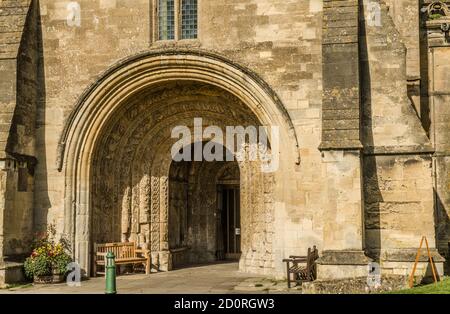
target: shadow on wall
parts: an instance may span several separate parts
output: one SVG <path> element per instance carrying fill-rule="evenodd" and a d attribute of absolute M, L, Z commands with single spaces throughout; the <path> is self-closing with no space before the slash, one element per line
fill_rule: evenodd
<path fill-rule="evenodd" d="M 420 42 L 419 46 L 420 52 L 420 75 L 421 79 L 420 90 L 420 116 L 422 124 L 428 136 L 430 137 L 431 118 L 430 114 L 429 93 L 429 87 L 428 83 L 430 79 L 429 77 L 428 58 L 428 34 L 426 28 L 422 26 L 422 23 L 427 19 L 421 18 L 419 28 L 420 26 Z M 425 0 L 420 0 L 418 4 L 417 12 L 421 12 L 422 16 L 428 14 L 420 11 L 427 5 L 424 4 Z"/>
<path fill-rule="evenodd" d="M 45 164 L 45 158 L 39 155 L 38 148 L 44 144 L 39 138 L 41 123 L 38 118 L 38 112 L 43 111 L 45 117 L 45 91 L 42 35 L 39 4 L 39 0 L 32 0 L 29 5 L 17 54 L 16 101 L 8 137 L 6 152 L 15 159 L 11 165 L 13 171 L 8 171 L 8 176 L 6 190 L 7 195 L 4 233 L 8 238 L 7 255 L 22 262 L 24 256 L 29 254 L 31 250 L 30 246 L 36 226 L 36 201 L 35 196 L 36 186 L 41 186 L 37 170 L 41 173 L 46 173 Z M 43 198 L 45 206 L 49 206 L 48 198 Z M 46 187 L 46 179 L 42 184 Z M 46 229 L 46 222 L 42 228 Z M 46 218 L 46 212 L 42 216 Z M 37 165 L 38 159 L 41 164 Z"/>
<path fill-rule="evenodd" d="M 430 80 L 429 63 L 428 32 L 424 24 L 427 19 L 427 12 L 422 12 L 421 9 L 427 6 L 426 0 L 420 0 L 418 4 L 418 12 L 421 12 L 420 32 L 420 72 L 421 80 L 420 115 L 423 127 L 427 133 L 428 137 L 430 137 L 431 127 L 431 114 L 429 92 L 430 94 L 429 85 Z M 446 209 L 441 197 L 446 198 L 442 195 L 434 187 L 434 201 L 435 235 L 435 239 L 439 253 L 445 257 L 446 261 L 444 264 L 444 275 L 450 275 L 450 254 L 449 250 L 450 230 L 450 224 L 449 209 Z M 438 176 L 435 171 L 435 176 Z"/>
<path fill-rule="evenodd" d="M 34 212 L 33 223 L 35 231 L 45 231 L 47 228 L 47 219 L 48 211 L 51 206 L 48 194 L 47 152 L 47 148 L 45 144 L 46 140 L 45 140 L 47 131 L 46 118 L 46 96 L 45 75 L 42 28 L 41 19 L 39 0 L 33 0 L 30 7 L 37 10 L 37 19 L 36 23 L 37 29 L 37 35 L 36 39 L 38 47 L 39 59 L 37 71 L 38 95 L 36 125 L 36 155 L 38 162 L 36 169 L 35 176 Z"/>
<path fill-rule="evenodd" d="M 379 186 L 377 171 L 377 164 L 375 156 L 363 155 L 363 175 L 364 206 L 365 244 L 365 254 L 378 263 L 380 262 L 381 236 L 381 230 L 380 203 L 384 202 Z M 370 148 L 374 146 L 372 118 L 371 81 L 368 57 L 368 51 L 366 35 L 366 24 L 364 12 L 364 6 L 360 5 L 360 65 L 361 105 L 362 137 L 363 146 Z"/>
<path fill-rule="evenodd" d="M 363 161 L 364 206 L 365 228 L 365 254 L 380 263 L 380 251 L 382 247 L 381 238 L 381 229 L 382 231 L 380 206 L 384 201 L 380 188 L 380 184 L 377 174 L 377 166 L 385 168 L 385 165 L 377 163 L 376 156 L 364 154 Z M 362 128 L 363 132 L 362 136 L 364 148 L 371 150 L 374 146 L 371 88 L 370 65 L 368 59 L 368 49 L 366 35 L 366 24 L 363 5 L 360 5 L 360 70 L 361 84 Z M 439 252 L 448 259 L 450 255 L 448 244 L 450 236 L 450 219 L 448 210 L 445 207 L 438 192 L 434 189 L 434 196 L 435 200 L 434 204 L 435 232 L 436 241 Z M 428 71 L 427 36 L 426 32 L 421 32 L 421 75 L 422 79 L 421 90 L 421 95 L 427 95 L 428 93 Z M 427 133 L 429 133 L 430 127 L 428 97 L 421 96 L 421 112 L 422 124 Z M 450 275 L 450 264 L 447 260 L 444 265 L 444 275 Z M 428 277 L 432 279 L 431 272 L 431 267 L 429 263 L 427 270 Z M 423 7 L 423 0 L 420 0 L 420 7 Z"/>

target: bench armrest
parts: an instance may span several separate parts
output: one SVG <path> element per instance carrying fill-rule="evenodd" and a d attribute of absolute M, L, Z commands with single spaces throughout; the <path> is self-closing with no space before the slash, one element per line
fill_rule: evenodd
<path fill-rule="evenodd" d="M 150 252 L 150 250 L 148 249 L 135 249 L 135 253 L 144 254 L 146 256 L 148 256 Z"/>
<path fill-rule="evenodd" d="M 292 257 L 288 259 L 283 259 L 283 262 L 307 262 L 307 258 L 305 257 L 298 257 L 292 258 Z"/>

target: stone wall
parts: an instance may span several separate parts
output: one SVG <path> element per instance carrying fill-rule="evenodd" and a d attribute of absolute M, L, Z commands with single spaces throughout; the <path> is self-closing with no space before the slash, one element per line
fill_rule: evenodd
<path fill-rule="evenodd" d="M 360 134 L 360 100 L 359 77 L 359 53 L 358 34 L 359 10 L 358 1 L 331 1 L 325 1 L 323 33 L 323 82 L 322 141 L 320 146 L 321 150 L 340 149 L 361 149 Z"/>
<path fill-rule="evenodd" d="M 39 9 L 35 1 L 5 1 L 0 5 L 2 22 L 9 26 L 7 34 L 2 37 L 4 49 L 3 58 L 12 58 L 6 62 L 16 62 L 16 70 L 9 69 L 8 74 L 2 77 L 3 86 L 8 83 L 13 84 L 15 91 L 15 96 L 10 99 L 10 104 L 2 106 L 1 117 L 2 130 L 8 135 L 3 143 L 2 154 L 2 167 L 5 179 L 3 186 L 5 193 L 3 215 L 3 229 L 4 239 L 3 254 L 12 258 L 17 255 L 28 253 L 29 249 L 29 242 L 33 235 L 34 170 L 36 163 L 35 153 L 36 119 L 38 105 L 42 98 L 44 92 L 41 62 L 42 48 L 42 40 L 40 30 Z M 12 90 L 6 86 L 4 90 Z M 23 36 L 17 35 L 23 32 Z M 13 53 L 13 48 L 17 50 Z M 14 78 L 9 76 L 14 74 Z"/>
<path fill-rule="evenodd" d="M 419 13 L 420 7 L 419 0 L 384 0 L 388 8 L 390 17 L 395 25 L 407 50 L 406 60 L 407 74 L 408 79 L 418 79 L 420 76 L 420 42 L 419 38 L 420 24 L 420 20 L 421 14 Z"/>
<path fill-rule="evenodd" d="M 2 158 L 4 158 L 12 120 L 16 102 L 17 92 L 19 91 L 17 87 L 17 76 L 19 72 L 17 62 L 19 47 L 21 43 L 25 23 L 30 1 L 3 1 L 0 5 L 1 9 L 0 16 L 1 23 L 0 28 L 1 33 L 0 44 L 1 49 L 0 56 L 1 67 L 0 68 L 2 80 L 1 81 L 1 87 L 2 91 L 1 96 L 2 112 L 1 121 L 0 139 L 2 154 Z"/>
<path fill-rule="evenodd" d="M 381 25 L 375 26 L 366 22 L 361 24 L 361 49 L 363 85 L 363 141 L 365 154 L 364 159 L 364 186 L 366 229 L 366 252 L 381 264 L 384 274 L 409 275 L 422 236 L 426 236 L 442 273 L 442 259 L 435 250 L 436 246 L 434 225 L 432 169 L 431 157 L 433 149 L 419 118 L 407 93 L 407 58 L 405 58 L 407 48 L 404 44 L 402 35 L 397 29 L 388 12 L 386 5 L 381 2 Z M 422 271 L 427 267 L 421 265 Z"/>
<path fill-rule="evenodd" d="M 419 11 L 420 7 L 419 0 L 385 0 L 389 10 L 389 13 L 397 29 L 406 48 L 406 69 L 408 84 L 408 96 L 413 104 L 416 111 L 419 116 L 423 116 L 425 110 L 421 105 L 423 100 L 421 94 L 421 85 L 426 82 L 426 78 L 421 76 L 421 71 L 423 64 L 421 61 L 421 55 L 423 49 L 421 45 L 420 36 L 421 13 Z"/>
<path fill-rule="evenodd" d="M 0 62 L 0 84 L 1 88 L 0 99 L 0 104 L 4 112 L 1 121 L 1 125 L 2 131 L 0 132 L 1 146 L 3 149 L 2 158 L 6 157 L 4 150 L 6 147 L 12 116 L 16 102 L 17 84 L 16 78 L 17 74 L 17 61 L 16 61 L 18 49 L 20 42 L 20 36 L 16 37 L 15 41 L 11 40 L 14 35 L 9 32 L 21 30 L 25 21 L 24 14 L 17 16 L 13 13 L 1 16 L 2 25 L 1 30 L 4 35 L 1 39 L 2 52 Z M 0 219 L 0 259 L 3 260 L 4 252 L 4 226 L 8 224 L 5 221 L 5 199 L 7 171 L 2 171 L 2 179 Z M 18 19 L 22 23 L 17 23 Z M 1 10 L 7 10 L 5 7 Z M 4 2 L 1 7 L 5 6 Z"/>
<path fill-rule="evenodd" d="M 324 277 L 336 276 L 363 275 L 369 260 L 362 251 L 382 262 L 385 271 L 406 273 L 411 265 L 412 253 L 422 235 L 427 235 L 431 246 L 435 248 L 433 207 L 432 160 L 433 147 L 417 116 L 423 112 L 417 93 L 418 72 L 423 72 L 419 58 L 416 0 L 380 1 L 381 25 L 376 27 L 367 24 L 363 6 L 356 0 L 230 0 L 199 1 L 199 39 L 155 42 L 154 0 L 80 0 L 80 25 L 68 23 L 68 0 L 34 0 L 29 11 L 29 1 L 2 1 L 0 8 L 1 49 L 0 54 L 1 93 L 0 140 L 11 160 L 5 163 L 3 176 L 6 210 L 0 210 L 0 230 L 11 237 L 7 251 L 17 254 L 23 251 L 21 242 L 30 231 L 31 208 L 34 207 L 34 224 L 36 231 L 54 222 L 58 231 L 74 237 L 75 258 L 88 268 L 91 241 L 130 240 L 152 249 L 152 256 L 163 271 L 170 268 L 168 225 L 170 185 L 167 154 L 169 129 L 149 129 L 167 118 L 166 128 L 175 124 L 170 114 L 181 115 L 191 100 L 193 110 L 179 120 L 187 123 L 192 114 L 208 113 L 209 122 L 218 124 L 261 123 L 258 118 L 268 114 L 268 121 L 283 121 L 280 169 L 272 176 L 260 175 L 255 164 L 248 164 L 248 173 L 242 179 L 243 222 L 249 230 L 242 239 L 245 249 L 239 266 L 246 271 L 284 276 L 283 257 L 304 254 L 313 244 L 326 253 L 321 261 Z M 110 95 L 107 82 L 125 83 L 127 78 L 146 68 L 148 60 L 173 68 L 186 63 L 207 62 L 211 73 L 218 69 L 224 73 L 209 75 L 207 83 L 219 85 L 241 99 L 229 108 L 225 102 L 210 103 L 217 93 L 210 85 L 201 89 L 200 98 L 191 99 L 180 86 L 160 84 L 159 94 L 149 93 L 136 84 L 106 113 L 95 107 Z M 437 187 L 440 201 L 438 225 L 439 245 L 442 249 L 448 236 L 448 157 L 444 154 L 437 158 Z M 69 159 L 89 163 L 80 175 L 64 157 L 65 132 L 73 126 L 83 126 L 97 140 L 87 153 L 75 145 Z M 434 123 L 437 136 L 432 139 L 439 151 L 447 151 L 447 110 L 440 105 L 441 110 Z M 436 49 L 436 83 L 447 82 L 445 50 Z M 220 80 L 225 74 L 225 65 L 240 73 L 233 80 L 242 87 L 238 92 Z M 270 95 L 253 107 L 246 93 L 257 89 L 260 83 Z M 214 251 L 202 232 L 197 240 L 205 244 L 206 251 Z M 17 192 L 19 181 L 28 183 L 27 192 Z M 446 104 L 446 94 L 435 96 L 436 104 Z M 158 75 L 165 79 L 163 68 L 140 79 Z M 102 100 L 84 103 L 92 95 Z M 280 105 L 276 111 L 269 107 L 272 101 Z M 201 79 L 201 69 L 190 80 Z M 39 45 L 40 27 L 42 31 L 42 53 Z M 26 181 L 18 177 L 19 171 L 26 174 Z M 176 101 L 172 103 L 164 98 L 172 95 Z M 72 181 L 81 178 L 83 183 Z"/>
<path fill-rule="evenodd" d="M 422 236 L 426 236 L 431 246 L 435 247 L 433 203 L 432 178 L 431 173 L 431 156 L 418 156 L 413 158 L 409 156 L 400 155 L 396 156 L 365 156 L 364 161 L 365 204 L 366 226 L 366 248 L 374 257 L 389 261 L 389 254 L 400 254 L 409 251 L 409 259 L 413 260 Z"/>
<path fill-rule="evenodd" d="M 320 210 L 322 206 L 321 188 L 325 181 L 323 176 L 317 176 L 317 169 L 321 167 L 320 154 L 317 149 L 320 143 L 322 83 L 321 78 L 321 47 L 322 1 L 317 0 L 301 1 L 252 0 L 248 1 L 202 1 L 199 5 L 199 40 L 168 42 L 152 42 L 151 9 L 147 0 L 106 1 L 79 0 L 81 8 L 81 27 L 71 27 L 67 26 L 67 1 L 40 0 L 44 36 L 44 52 L 47 96 L 43 137 L 38 139 L 39 143 L 46 143 L 38 158 L 43 161 L 38 167 L 36 180 L 43 183 L 36 188 L 36 220 L 40 223 L 56 221 L 59 230 L 63 229 L 64 174 L 57 171 L 57 143 L 65 121 L 83 90 L 92 84 L 101 73 L 120 60 L 141 51 L 166 48 L 185 49 L 200 49 L 218 52 L 223 56 L 254 71 L 272 87 L 288 111 L 299 135 L 301 162 L 300 167 L 291 162 L 285 172 L 292 174 L 280 183 L 275 201 L 276 233 L 280 235 L 274 258 L 279 274 L 283 272 L 282 259 L 290 254 L 300 254 L 313 244 L 322 245 L 322 220 Z M 293 159 L 292 152 L 296 147 L 286 147 L 288 158 Z"/>
<path fill-rule="evenodd" d="M 41 59 L 42 53 L 42 37 L 40 25 L 39 9 L 36 2 L 33 2 L 28 12 L 18 53 L 17 58 L 18 69 L 17 74 L 17 81 L 18 87 L 16 103 L 6 150 L 11 153 L 29 156 L 35 156 L 35 149 L 36 117 L 38 104 L 45 96 L 45 88 L 43 84 L 43 76 Z"/>
<path fill-rule="evenodd" d="M 426 68 L 429 81 L 426 88 L 429 92 L 428 104 L 429 108 L 430 134 L 431 139 L 435 148 L 435 153 L 433 158 L 435 173 L 435 180 L 434 184 L 435 192 L 435 209 L 436 223 L 437 245 L 441 254 L 449 258 L 450 222 L 450 149 L 450 109 L 448 105 L 450 99 L 449 70 L 449 54 L 450 44 L 448 38 L 448 34 L 442 30 L 442 25 L 450 22 L 450 17 L 448 13 L 449 1 L 444 1 L 447 5 L 447 13 L 442 14 L 440 18 L 432 20 L 428 18 L 428 14 L 437 12 L 427 12 L 424 18 L 423 25 L 424 40 L 428 49 L 426 58 L 429 62 L 429 67 Z M 449 271 L 449 263 L 447 262 L 447 272 Z"/>

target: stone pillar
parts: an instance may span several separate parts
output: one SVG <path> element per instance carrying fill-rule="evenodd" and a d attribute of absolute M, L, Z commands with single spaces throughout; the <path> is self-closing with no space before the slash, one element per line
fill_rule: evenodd
<path fill-rule="evenodd" d="M 156 273 L 159 269 L 160 261 L 159 255 L 160 247 L 160 180 L 158 176 L 151 176 L 151 197 L 150 234 L 150 246 L 152 262 L 152 266 L 151 271 Z"/>
<path fill-rule="evenodd" d="M 391 275 L 410 276 L 421 238 L 426 235 L 439 272 L 442 272 L 442 260 L 435 248 L 435 224 L 433 208 L 433 190 L 431 164 L 432 147 L 417 112 L 408 96 L 407 83 L 407 49 L 403 39 L 389 13 L 384 1 L 372 0 L 379 4 L 379 24 L 371 23 L 369 2 L 361 2 L 361 9 L 365 14 L 361 16 L 360 33 L 360 55 L 362 126 L 362 142 L 364 146 L 363 170 L 365 221 L 365 253 L 380 264 L 382 276 Z M 420 276 L 425 275 L 429 265 L 425 254 L 415 273 Z"/>
<path fill-rule="evenodd" d="M 159 260 L 160 264 L 159 266 L 159 270 L 164 271 L 168 271 L 172 270 L 172 259 L 171 254 L 169 250 L 169 242 L 168 233 L 169 231 L 168 226 L 169 196 L 168 192 L 169 184 L 169 180 L 168 176 L 162 176 L 160 179 L 160 249 Z"/>
<path fill-rule="evenodd" d="M 408 86 L 408 96 L 412 102 L 418 114 L 421 114 L 420 100 L 421 96 L 420 87 L 421 87 L 420 66 L 420 43 L 419 39 L 420 23 L 420 17 L 421 15 L 418 10 L 418 6 L 419 0 L 385 0 L 385 2 L 389 8 L 389 13 L 397 29 L 401 36 L 402 40 L 406 47 L 406 66 Z M 374 1 L 370 1 L 371 3 L 375 3 Z"/>
<path fill-rule="evenodd" d="M 7 163 L 4 159 L 0 163 L 0 200 L 0 262 L 2 262 L 4 257 L 4 251 L 5 243 L 4 245 L 5 237 L 5 227 L 4 229 L 5 224 L 6 198 L 6 189 L 8 172 L 8 168 L 6 167 Z M 1 277 L 0 282 L 1 284 Z"/>
<path fill-rule="evenodd" d="M 364 233 L 362 201 L 360 119 L 359 58 L 358 25 L 359 9 L 357 0 L 345 1 L 330 0 L 324 2 L 323 73 L 323 109 L 322 142 L 320 146 L 328 180 L 327 187 L 327 205 L 324 209 L 325 220 L 324 231 L 324 241 L 322 253 L 318 263 L 318 279 L 336 279 L 367 276 L 367 266 L 370 261 L 364 254 Z"/>
<path fill-rule="evenodd" d="M 8 198 L 12 197 L 7 195 L 7 187 L 12 173 L 11 164 L 12 160 L 6 159 L 2 159 L 0 162 L 0 288 L 4 287 L 9 283 L 19 282 L 19 281 L 23 280 L 22 268 L 23 264 L 7 260 L 7 236 L 6 226 L 8 225 L 8 215 L 7 211 L 9 206 L 8 205 Z"/>
<path fill-rule="evenodd" d="M 0 288 L 9 283 L 19 282 L 24 280 L 23 273 L 23 264 L 20 254 L 24 252 L 24 243 L 28 243 L 27 241 L 30 235 L 31 227 L 31 217 L 25 212 L 21 220 L 16 220 L 15 213 L 23 210 L 19 203 L 16 207 L 15 201 L 19 198 L 16 192 L 18 181 L 17 169 L 18 163 L 14 158 L 7 157 L 0 159 Z M 19 258 L 15 255 L 19 253 Z M 23 229 L 24 233 L 21 232 Z"/>
<path fill-rule="evenodd" d="M 324 224 L 324 243 L 322 255 L 318 262 L 318 279 L 340 279 L 352 277 L 363 277 L 367 276 L 367 266 L 370 261 L 364 254 L 364 238 L 363 209 L 361 183 L 361 154 L 359 150 L 334 150 L 323 152 L 323 161 L 326 165 L 326 171 L 328 179 L 327 186 L 327 197 L 328 203 L 325 211 Z"/>
<path fill-rule="evenodd" d="M 82 277 L 89 277 L 91 268 L 91 260 L 90 239 L 91 232 L 90 223 L 90 218 L 88 202 L 88 188 L 80 184 L 79 200 L 77 201 L 75 209 L 76 213 L 75 226 L 75 255 L 74 253 L 75 260 L 80 266 L 82 270 Z"/>
<path fill-rule="evenodd" d="M 144 174 L 141 180 L 140 187 L 140 195 L 139 200 L 140 204 L 139 215 L 140 233 L 139 240 L 139 245 L 143 248 L 150 249 L 150 219 L 151 207 L 150 209 L 151 203 L 151 192 L 150 179 L 148 175 Z"/>
<path fill-rule="evenodd" d="M 447 260 L 450 256 L 449 250 L 450 232 L 450 123 L 450 82 L 449 78 L 450 72 L 450 11 L 448 5 L 443 5 L 442 10 L 434 11 L 436 8 L 429 7 L 428 15 L 441 15 L 441 17 L 436 19 L 431 19 L 425 22 L 426 41 L 428 49 L 428 75 L 429 79 L 428 90 L 428 101 L 431 125 L 430 130 L 430 137 L 435 150 L 433 160 L 435 199 L 435 208 L 437 220 L 437 247 L 440 253 L 446 256 Z M 446 265 L 448 271 L 450 267 Z"/>

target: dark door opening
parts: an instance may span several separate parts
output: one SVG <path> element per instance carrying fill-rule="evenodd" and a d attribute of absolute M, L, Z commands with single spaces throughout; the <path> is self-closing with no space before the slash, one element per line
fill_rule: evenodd
<path fill-rule="evenodd" d="M 219 245 L 222 249 L 218 255 L 218 259 L 237 260 L 241 257 L 241 235 L 240 212 L 240 191 L 239 186 L 221 185 L 219 188 L 219 195 L 218 199 L 220 216 L 219 234 L 222 235 L 218 237 Z"/>

